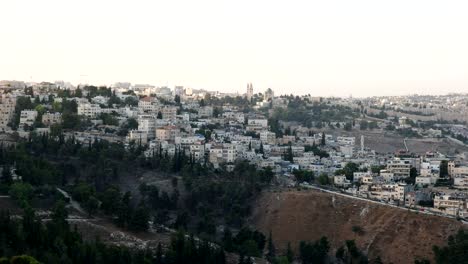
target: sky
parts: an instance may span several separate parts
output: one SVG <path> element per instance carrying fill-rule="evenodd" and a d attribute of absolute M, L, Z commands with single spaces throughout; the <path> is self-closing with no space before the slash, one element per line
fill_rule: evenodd
<path fill-rule="evenodd" d="M 147 83 L 157 85 L 176 85 L 228 92 L 245 92 L 247 83 L 253 82 L 254 92 L 262 92 L 270 87 L 278 94 L 308 94 L 320 96 L 357 96 L 420 94 L 444 94 L 454 92 L 468 92 L 468 1 L 396 0 L 389 1 L 369 0 L 286 1 L 266 0 L 172 0 L 168 1 L 68 0 L 6 0 L 0 2 L 0 80 L 48 81 L 63 80 L 77 84 L 81 82 L 109 85 L 116 82 Z"/>

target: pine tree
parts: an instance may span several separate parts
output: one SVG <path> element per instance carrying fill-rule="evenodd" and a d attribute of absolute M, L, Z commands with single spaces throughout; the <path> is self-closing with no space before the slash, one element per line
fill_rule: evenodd
<path fill-rule="evenodd" d="M 268 241 L 268 251 L 267 258 L 269 261 L 273 261 L 275 257 L 276 253 L 274 244 L 273 243 L 272 237 L 272 233 L 270 230 Z"/>
<path fill-rule="evenodd" d="M 223 246 L 226 251 L 231 252 L 233 249 L 233 241 L 232 234 L 229 228 L 227 226 L 224 231 L 223 240 Z"/>
<path fill-rule="evenodd" d="M 2 177 L 1 182 L 5 184 L 10 185 L 13 181 L 13 180 L 10 167 L 9 165 L 5 165 L 3 166 Z"/>
<path fill-rule="evenodd" d="M 293 251 L 291 247 L 291 243 L 289 242 L 288 241 L 287 248 L 286 256 L 289 262 L 292 263 L 293 259 L 294 259 L 294 255 Z"/>
<path fill-rule="evenodd" d="M 162 246 L 160 242 L 159 242 L 157 246 L 156 255 L 156 264 L 161 264 L 163 263 L 163 259 Z"/>

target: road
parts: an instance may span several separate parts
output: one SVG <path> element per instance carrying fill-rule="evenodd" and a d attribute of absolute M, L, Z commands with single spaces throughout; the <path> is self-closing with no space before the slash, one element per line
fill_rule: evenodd
<path fill-rule="evenodd" d="M 338 192 L 329 190 L 312 185 L 304 184 L 300 184 L 301 187 L 318 190 L 324 192 L 349 198 L 377 204 L 396 208 L 403 210 L 430 215 L 437 216 L 445 217 L 447 218 L 456 219 L 456 217 L 449 215 L 428 211 L 428 209 L 424 209 L 424 211 L 419 210 L 406 207 L 403 207 L 390 204 L 383 202 L 381 202 L 364 198 L 351 195 Z"/>
<path fill-rule="evenodd" d="M 407 141 L 407 138 L 403 138 L 405 139 L 403 140 L 406 151 L 409 152 L 409 150 L 407 146 L 406 139 Z"/>
<path fill-rule="evenodd" d="M 87 212 L 84 210 L 82 208 L 78 202 L 74 201 L 70 195 L 65 191 L 57 187 L 56 189 L 66 198 L 70 200 L 69 201 L 70 206 L 77 210 L 79 212 L 83 214 L 87 215 Z"/>

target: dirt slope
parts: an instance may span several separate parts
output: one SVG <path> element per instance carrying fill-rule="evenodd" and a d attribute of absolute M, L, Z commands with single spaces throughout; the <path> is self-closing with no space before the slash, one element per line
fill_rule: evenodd
<path fill-rule="evenodd" d="M 332 253 L 348 239 L 355 239 L 359 248 L 368 254 L 370 260 L 380 255 L 384 263 L 414 263 L 415 257 L 433 258 L 431 246 L 444 244 L 448 236 L 464 226 L 461 222 L 445 218 L 414 213 L 399 209 L 315 191 L 295 191 L 271 192 L 266 192 L 257 200 L 252 217 L 251 223 L 266 234 L 271 231 L 276 246 L 283 252 L 289 240 L 295 250 L 300 240 L 315 240 L 327 235 L 332 245 Z M 363 228 L 363 234 L 357 234 L 352 231 L 354 225 Z"/>

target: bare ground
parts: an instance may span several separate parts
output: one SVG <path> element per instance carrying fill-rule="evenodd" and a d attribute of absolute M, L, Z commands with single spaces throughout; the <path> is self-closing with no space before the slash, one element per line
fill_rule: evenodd
<path fill-rule="evenodd" d="M 258 199 L 254 208 L 251 223 L 267 235 L 271 230 L 275 245 L 284 252 L 289 241 L 296 250 L 301 240 L 310 241 L 325 236 L 330 240 L 332 247 L 331 254 L 335 255 L 335 250 L 347 240 L 354 239 L 361 250 L 368 254 L 370 260 L 380 255 L 384 263 L 413 263 L 415 258 L 427 258 L 432 260 L 432 246 L 444 244 L 448 236 L 461 228 L 465 228 L 462 223 L 451 219 L 414 213 L 399 209 L 314 191 L 292 191 L 266 192 Z M 352 231 L 354 225 L 363 228 L 363 234 L 358 234 Z"/>

